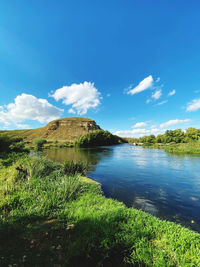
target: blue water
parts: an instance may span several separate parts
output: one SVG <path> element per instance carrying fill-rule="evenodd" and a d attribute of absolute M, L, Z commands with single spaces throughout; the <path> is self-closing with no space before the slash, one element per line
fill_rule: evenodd
<path fill-rule="evenodd" d="M 106 197 L 111 197 L 120 201 L 124 202 L 127 206 L 141 209 L 163 219 L 174 221 L 195 230 L 200 231 L 200 157 L 184 155 L 178 155 L 167 153 L 162 150 L 154 149 L 145 149 L 126 144 L 116 146 L 87 149 L 76 149 L 72 148 L 52 150 L 46 151 L 46 155 L 51 159 L 62 162 L 66 159 L 83 160 L 87 162 L 90 166 L 88 176 L 102 184 L 102 189 Z"/>

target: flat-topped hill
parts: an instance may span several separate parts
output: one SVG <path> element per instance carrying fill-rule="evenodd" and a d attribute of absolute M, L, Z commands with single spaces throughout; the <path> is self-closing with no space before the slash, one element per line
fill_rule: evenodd
<path fill-rule="evenodd" d="M 43 137 L 48 140 L 64 140 L 69 141 L 73 140 L 82 135 L 91 131 L 100 129 L 100 128 L 96 123 L 94 120 L 87 118 L 83 118 L 71 117 L 73 118 L 68 118 L 58 119 L 51 122 L 46 125 L 43 129 Z"/>
<path fill-rule="evenodd" d="M 32 140 L 39 137 L 44 138 L 47 140 L 70 141 L 69 142 L 74 140 L 80 136 L 89 132 L 92 131 L 101 129 L 96 123 L 95 121 L 89 118 L 71 117 L 69 118 L 63 118 L 55 120 L 50 122 L 44 127 L 35 129 L 25 130 L 6 131 L 2 131 L 2 132 L 7 133 L 14 136 L 20 136 L 28 140 Z"/>

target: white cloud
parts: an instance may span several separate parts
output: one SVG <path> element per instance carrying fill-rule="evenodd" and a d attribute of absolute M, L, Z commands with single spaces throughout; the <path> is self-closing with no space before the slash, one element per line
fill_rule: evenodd
<path fill-rule="evenodd" d="M 142 136 L 154 134 L 155 135 L 159 134 L 163 134 L 165 131 L 165 129 L 160 129 L 155 127 L 153 128 L 147 129 L 143 128 L 130 130 L 119 130 L 113 133 L 119 136 L 126 137 L 140 137 Z"/>
<path fill-rule="evenodd" d="M 167 96 L 171 96 L 175 95 L 176 91 L 177 90 L 173 90 L 167 94 L 169 95 Z"/>
<path fill-rule="evenodd" d="M 147 126 L 147 123 L 145 122 L 140 122 L 136 123 L 136 124 L 131 127 L 133 128 L 138 128 Z"/>
<path fill-rule="evenodd" d="M 24 94 L 24 93 L 14 98 L 14 102 L 0 108 L 0 123 L 2 123 L 7 126 L 11 124 L 15 124 L 17 127 L 17 124 L 23 122 L 27 120 L 33 120 L 38 121 L 41 123 L 49 122 L 50 121 L 58 118 L 62 115 L 63 111 L 62 109 L 56 107 L 51 104 L 45 99 L 39 99 L 32 95 Z"/>
<path fill-rule="evenodd" d="M 152 128 L 151 130 L 151 134 L 155 134 L 155 135 L 163 133 L 165 130 L 162 130 L 158 128 Z"/>
<path fill-rule="evenodd" d="M 123 130 L 119 130 L 114 132 L 116 135 L 124 137 L 138 137 L 150 135 L 154 135 L 156 136 L 159 134 L 164 134 L 168 128 L 169 127 L 175 125 L 187 123 L 193 121 L 190 119 L 186 119 L 182 120 L 176 119 L 174 120 L 170 120 L 166 122 L 159 125 L 153 124 L 154 125 L 149 125 L 151 121 L 143 122 L 136 123 L 133 127 L 135 129 Z M 136 128 L 140 126 L 142 128 Z M 148 127 L 145 127 L 146 126 Z"/>
<path fill-rule="evenodd" d="M 156 100 L 157 100 L 161 97 L 162 93 L 162 90 L 158 90 L 156 91 L 152 94 L 152 98 Z"/>
<path fill-rule="evenodd" d="M 76 114 L 76 111 L 72 108 L 71 107 L 68 111 L 68 113 L 75 114 Z"/>
<path fill-rule="evenodd" d="M 107 93 L 106 96 L 109 97 L 112 95 L 109 93 Z"/>
<path fill-rule="evenodd" d="M 164 100 L 164 101 L 157 103 L 156 106 L 162 105 L 168 102 L 168 100 Z"/>
<path fill-rule="evenodd" d="M 161 129 L 162 128 L 166 128 L 174 125 L 187 123 L 193 121 L 190 119 L 183 119 L 185 120 L 173 119 L 175 120 L 170 120 L 164 123 L 160 124 Z"/>
<path fill-rule="evenodd" d="M 187 104 L 187 106 L 186 110 L 190 112 L 192 111 L 196 111 L 200 109 L 200 98 L 198 99 L 194 99 L 190 102 Z"/>
<path fill-rule="evenodd" d="M 137 134 L 141 135 L 141 134 L 143 135 L 151 133 L 149 132 L 151 131 L 143 128 L 140 129 L 126 130 L 119 130 L 114 133 L 115 135 L 124 136 L 130 136 L 139 135 Z"/>
<path fill-rule="evenodd" d="M 147 104 L 151 102 L 152 100 L 151 99 L 147 99 L 146 102 Z"/>
<path fill-rule="evenodd" d="M 156 82 L 159 82 L 160 81 L 160 77 L 159 76 L 156 80 Z"/>
<path fill-rule="evenodd" d="M 31 127 L 27 124 L 16 124 L 16 127 L 20 129 L 30 129 Z"/>
<path fill-rule="evenodd" d="M 83 115 L 87 113 L 88 109 L 92 108 L 96 108 L 100 103 L 100 92 L 94 87 L 94 83 L 89 82 L 85 81 L 85 82 L 78 84 L 73 84 L 69 86 L 64 86 L 61 88 L 56 90 L 53 95 L 51 95 L 56 101 L 61 100 L 63 104 L 68 105 L 72 105 L 68 112 L 72 113 L 76 113 L 80 115 Z"/>
<path fill-rule="evenodd" d="M 148 89 L 152 88 L 153 84 L 153 79 L 152 75 L 151 75 L 147 77 L 143 80 L 134 88 L 128 91 L 127 94 L 129 94 L 133 95 L 139 93 Z"/>
<path fill-rule="evenodd" d="M 159 88 L 163 86 L 158 86 L 153 88 L 156 89 L 157 88 L 157 90 L 153 93 L 152 92 L 151 98 L 147 99 L 146 102 L 147 104 L 153 101 L 155 101 L 159 99 L 162 95 L 162 89 L 158 89 Z"/>

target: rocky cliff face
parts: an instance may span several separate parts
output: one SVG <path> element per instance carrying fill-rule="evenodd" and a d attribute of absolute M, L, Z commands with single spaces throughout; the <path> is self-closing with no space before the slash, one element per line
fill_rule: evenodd
<path fill-rule="evenodd" d="M 101 129 L 100 128 L 96 123 L 95 121 L 88 118 L 84 118 L 72 117 L 73 118 L 68 118 L 58 119 L 47 124 L 43 129 L 41 138 L 42 137 L 48 140 L 61 140 L 72 141 L 78 137 L 90 131 Z"/>

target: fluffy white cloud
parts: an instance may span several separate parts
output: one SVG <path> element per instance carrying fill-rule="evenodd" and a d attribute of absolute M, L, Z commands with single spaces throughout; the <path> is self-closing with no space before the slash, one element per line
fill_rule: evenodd
<path fill-rule="evenodd" d="M 173 119 L 175 120 L 170 120 L 164 123 L 160 124 L 161 129 L 162 128 L 166 128 L 174 125 L 187 123 L 193 121 L 190 119 L 183 119 L 185 120 Z"/>
<path fill-rule="evenodd" d="M 156 91 L 152 94 L 152 98 L 156 100 L 157 100 L 161 97 L 162 93 L 162 90 L 158 90 Z"/>
<path fill-rule="evenodd" d="M 131 127 L 133 128 L 138 128 L 147 126 L 147 123 L 145 122 L 140 122 L 136 123 L 136 124 Z"/>
<path fill-rule="evenodd" d="M 78 84 L 73 84 L 69 86 L 63 86 L 62 88 L 58 89 L 51 95 L 56 101 L 61 100 L 63 104 L 68 105 L 72 105 L 70 109 L 67 111 L 70 113 L 76 113 L 80 115 L 83 115 L 87 113 L 88 109 L 92 108 L 96 108 L 100 103 L 100 92 L 94 87 L 94 83 L 89 82 L 85 81 L 85 82 Z"/>
<path fill-rule="evenodd" d="M 177 90 L 173 90 L 167 94 L 169 95 L 167 96 L 171 96 L 175 95 L 176 91 Z"/>
<path fill-rule="evenodd" d="M 23 122 L 27 120 L 33 120 L 38 121 L 41 123 L 49 122 L 50 121 L 58 118 L 62 115 L 63 111 L 62 109 L 56 107 L 51 104 L 45 99 L 39 99 L 32 95 L 25 94 L 23 93 L 15 98 L 13 103 L 11 103 L 6 106 L 1 106 L 0 109 L 0 123 L 2 123 L 7 126 L 11 124 L 15 124 L 19 129 L 21 125 L 17 123 Z"/>
<path fill-rule="evenodd" d="M 192 101 L 187 104 L 187 106 L 186 110 L 190 112 L 192 111 L 196 111 L 200 109 L 200 99 L 193 99 Z"/>
<path fill-rule="evenodd" d="M 153 84 L 153 79 L 152 75 L 151 75 L 147 77 L 143 80 L 134 88 L 128 91 L 127 94 L 129 94 L 133 95 L 139 93 L 148 89 L 152 88 Z"/>

